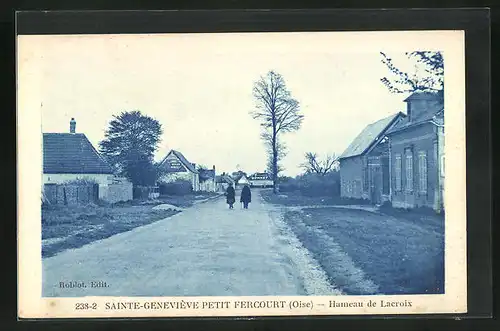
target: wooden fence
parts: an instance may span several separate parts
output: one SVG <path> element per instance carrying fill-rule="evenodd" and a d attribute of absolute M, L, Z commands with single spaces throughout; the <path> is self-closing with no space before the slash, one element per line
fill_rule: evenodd
<path fill-rule="evenodd" d="M 46 202 L 50 204 L 73 205 L 80 204 L 97 203 L 99 198 L 99 184 L 84 184 L 80 185 L 70 184 L 44 184 L 44 198 Z"/>

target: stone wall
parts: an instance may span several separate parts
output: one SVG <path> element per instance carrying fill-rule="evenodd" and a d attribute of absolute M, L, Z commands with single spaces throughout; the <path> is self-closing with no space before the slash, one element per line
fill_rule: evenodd
<path fill-rule="evenodd" d="M 114 203 L 124 201 L 128 201 L 133 199 L 133 184 L 129 182 L 125 182 L 121 183 L 114 183 L 104 187 L 99 188 L 104 191 L 102 195 L 100 194 L 103 200 L 110 203 Z"/>
<path fill-rule="evenodd" d="M 340 162 L 340 169 L 341 191 L 341 197 L 352 198 L 356 198 L 360 199 L 363 198 L 363 188 L 362 184 L 363 174 L 363 161 L 361 156 L 351 157 L 352 158 L 342 159 Z"/>

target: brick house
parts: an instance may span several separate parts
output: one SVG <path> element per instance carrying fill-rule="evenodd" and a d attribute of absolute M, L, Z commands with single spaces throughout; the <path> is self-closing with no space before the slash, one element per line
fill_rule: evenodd
<path fill-rule="evenodd" d="M 196 168 L 196 164 L 188 161 L 184 155 L 180 152 L 172 149 L 158 165 L 159 170 L 162 174 L 160 178 L 158 178 L 158 182 L 169 183 L 174 182 L 178 180 L 186 180 L 190 182 L 192 186 L 193 191 L 199 191 L 200 189 L 199 173 Z"/>
<path fill-rule="evenodd" d="M 340 169 L 340 190 L 341 197 L 349 198 L 364 199 L 370 200 L 372 203 L 379 204 L 390 199 L 389 148 L 388 140 L 386 136 L 386 132 L 404 118 L 403 113 L 399 112 L 377 121 L 366 126 L 339 157 Z"/>
<path fill-rule="evenodd" d="M 389 139 L 391 166 L 391 199 L 393 207 L 409 208 L 425 206 L 440 212 L 443 208 L 444 188 L 444 102 L 442 94 L 426 92 L 415 92 L 404 100 L 407 105 L 407 116 L 386 132 Z"/>
<path fill-rule="evenodd" d="M 43 133 L 43 142 L 42 146 L 43 152 L 43 185 L 48 184 L 61 184 L 77 180 L 89 180 L 95 182 L 99 185 L 99 198 L 106 198 L 106 193 L 109 185 L 113 184 L 114 176 L 112 168 L 98 152 L 84 133 L 76 133 L 76 122 L 73 117 L 70 122 L 70 133 Z"/>

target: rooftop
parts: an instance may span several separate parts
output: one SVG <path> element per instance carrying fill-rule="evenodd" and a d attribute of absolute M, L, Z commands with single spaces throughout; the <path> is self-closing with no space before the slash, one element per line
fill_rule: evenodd
<path fill-rule="evenodd" d="M 184 155 L 180 152 L 175 150 L 171 150 L 166 156 L 160 163 L 160 167 L 164 163 L 168 156 L 171 154 L 175 155 L 179 160 L 189 171 L 194 173 L 198 173 L 198 172 L 195 167 L 195 165 L 188 161 Z"/>
<path fill-rule="evenodd" d="M 356 137 L 342 154 L 339 159 L 351 157 L 363 154 L 381 135 L 383 135 L 390 126 L 392 124 L 403 114 L 399 112 L 397 113 L 377 121 L 366 126 Z"/>
<path fill-rule="evenodd" d="M 82 174 L 113 174 L 113 169 L 96 150 L 84 134 L 80 133 L 43 133 L 43 172 L 49 174 L 63 173 Z"/>

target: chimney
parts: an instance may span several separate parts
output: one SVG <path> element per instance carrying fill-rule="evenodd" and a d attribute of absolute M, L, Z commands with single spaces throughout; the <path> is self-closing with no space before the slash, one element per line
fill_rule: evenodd
<path fill-rule="evenodd" d="M 419 117 L 423 113 L 427 112 L 432 113 L 439 111 L 443 106 L 443 99 L 441 93 L 425 92 L 415 92 L 404 100 L 407 104 L 407 115 L 410 122 Z"/>
<path fill-rule="evenodd" d="M 71 118 L 70 125 L 70 133 L 75 133 L 76 126 L 76 122 L 74 118 Z"/>
<path fill-rule="evenodd" d="M 215 168 L 216 170 L 215 165 L 213 165 L 213 168 L 212 168 L 215 173 Z"/>

